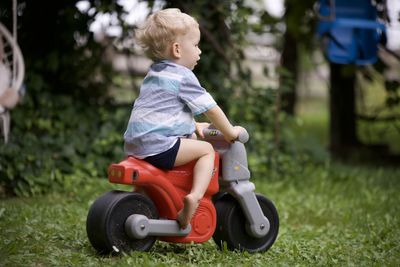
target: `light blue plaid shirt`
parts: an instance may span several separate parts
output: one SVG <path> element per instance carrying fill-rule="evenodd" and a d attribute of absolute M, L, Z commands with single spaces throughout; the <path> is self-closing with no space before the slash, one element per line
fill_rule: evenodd
<path fill-rule="evenodd" d="M 139 96 L 135 101 L 128 125 L 124 135 L 125 145 L 124 144 L 125 154 L 134 156 L 138 158 L 143 158 L 161 153 L 169 149 L 175 144 L 179 137 L 191 135 L 195 130 L 195 125 L 194 116 L 205 112 L 215 106 L 216 103 L 210 94 L 200 85 L 198 80 L 194 74 L 190 69 L 167 60 L 163 60 L 152 65 L 141 86 Z"/>

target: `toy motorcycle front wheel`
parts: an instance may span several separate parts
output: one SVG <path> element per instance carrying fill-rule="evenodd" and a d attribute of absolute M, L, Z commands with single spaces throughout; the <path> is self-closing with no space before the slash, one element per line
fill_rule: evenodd
<path fill-rule="evenodd" d="M 149 218 L 154 219 L 158 219 L 158 212 L 153 203 L 148 197 L 138 193 L 114 190 L 106 193 L 99 197 L 92 205 L 88 213 L 86 225 L 87 234 L 90 242 L 95 249 L 102 254 L 134 251 L 148 251 L 157 239 L 151 236 L 142 239 L 133 239 L 128 236 L 125 231 L 125 223 L 128 217 L 133 214 L 142 214 Z"/>
<path fill-rule="evenodd" d="M 262 252 L 268 250 L 273 244 L 277 238 L 279 227 L 279 220 L 277 211 L 274 205 L 270 200 L 259 194 L 256 195 L 258 201 L 265 217 L 269 220 L 270 225 L 270 229 L 266 236 L 259 238 L 250 235 L 246 229 L 246 218 L 239 203 L 229 194 L 225 194 L 225 195 L 215 200 L 215 205 L 217 212 L 217 226 L 213 238 L 221 250 L 224 246 L 225 241 L 229 250 L 234 250 L 247 251 L 251 253 L 258 252 Z"/>

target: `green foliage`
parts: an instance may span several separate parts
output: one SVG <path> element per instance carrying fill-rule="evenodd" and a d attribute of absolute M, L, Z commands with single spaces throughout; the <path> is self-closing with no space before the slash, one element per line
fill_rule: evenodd
<path fill-rule="evenodd" d="M 34 97 L 40 97 L 41 92 L 50 92 L 54 94 L 68 94 L 79 98 L 83 98 L 88 102 L 95 103 L 107 101 L 107 90 L 111 82 L 113 72 L 109 65 L 103 60 L 106 43 L 95 42 L 93 33 L 88 30 L 88 26 L 94 19 L 103 6 L 103 10 L 108 6 L 103 0 L 99 8 L 89 14 L 80 12 L 75 5 L 78 1 L 61 0 L 57 1 L 44 0 L 39 3 L 24 0 L 18 2 L 18 42 L 25 60 L 25 80 L 28 90 L 35 92 Z M 0 5 L 0 19 L 8 28 L 12 30 L 12 7 L 10 1 L 3 1 Z M 46 16 L 40 15 L 46 8 Z"/>
<path fill-rule="evenodd" d="M 88 178 L 100 176 L 105 176 L 105 171 L 111 160 L 118 160 L 122 158 L 122 134 L 130 111 L 129 107 L 86 106 L 85 104 L 70 97 L 61 95 L 56 98 L 52 95 L 43 93 L 36 104 L 30 96 L 25 97 L 24 104 L 12 111 L 12 129 L 10 142 L 6 145 L 2 145 L 0 152 L 0 183 L 3 193 L 14 193 L 20 195 L 32 195 L 44 193 L 54 190 L 63 190 L 66 183 L 73 185 L 74 182 L 83 182 Z M 69 181 L 72 177 L 74 181 Z"/>
<path fill-rule="evenodd" d="M 98 12 L 110 12 L 120 18 L 123 12 L 120 5 L 111 1 L 89 1 L 94 12 L 80 13 L 71 1 L 49 1 L 47 8 L 49 15 L 36 17 L 40 12 L 41 5 L 34 5 L 28 1 L 19 2 L 22 16 L 18 19 L 19 24 L 24 26 L 18 39 L 26 61 L 28 94 L 25 103 L 13 111 L 13 124 L 11 142 L 1 150 L 0 172 L 3 191 L 20 195 L 33 195 L 47 192 L 78 181 L 75 174 L 92 177 L 103 173 L 110 162 L 122 157 L 122 135 L 130 108 L 113 110 L 111 106 L 99 107 L 98 103 L 105 104 L 109 103 L 109 90 L 114 76 L 108 65 L 102 61 L 105 47 L 93 40 L 93 33 L 88 31 L 88 26 Z M 235 123 L 242 124 L 246 121 L 251 132 L 263 132 L 254 134 L 254 147 L 271 142 L 271 127 L 274 115 L 271 111 L 274 103 L 272 90 L 267 88 L 253 88 L 249 70 L 243 66 L 243 47 L 246 42 L 246 35 L 253 26 L 248 21 L 254 10 L 244 5 L 244 1 L 225 2 L 199 1 L 193 3 L 189 1 L 172 2 L 166 4 L 180 8 L 185 12 L 190 13 L 199 20 L 203 36 L 201 46 L 203 51 L 202 59 L 195 71 L 204 87 L 210 91 Z M 6 12 L 2 13 L 4 20 L 10 22 L 10 7 L 4 4 Z M 120 38 L 133 36 L 124 23 L 125 35 Z M 259 152 L 260 158 L 266 159 L 265 150 Z"/>
<path fill-rule="evenodd" d="M 317 1 L 313 0 L 308 0 L 299 2 L 294 0 L 286 0 L 285 3 L 286 12 L 285 15 L 285 20 L 286 26 L 291 35 L 295 36 L 302 44 L 311 49 L 312 38 L 314 34 L 315 26 L 315 15 L 313 11 L 313 7 Z"/>
<path fill-rule="evenodd" d="M 375 68 L 361 68 L 357 73 L 357 95 L 358 93 L 357 106 L 358 122 L 357 127 L 359 139 L 363 144 L 379 146 L 383 149 L 389 149 L 391 153 L 398 155 L 400 151 L 400 89 L 400 83 L 395 80 L 387 80 L 387 77 Z M 377 154 L 381 152 L 378 150 L 373 152 Z M 378 62 L 377 66 L 381 66 Z"/>
<path fill-rule="evenodd" d="M 105 46 L 107 42 L 100 43 L 95 41 L 93 34 L 88 28 L 98 13 L 112 10 L 118 14 L 122 13 L 120 6 L 111 1 L 91 2 L 96 9 L 89 13 L 81 13 L 75 5 L 78 1 L 62 1 L 43 1 L 39 4 L 28 1 L 18 1 L 18 42 L 25 58 L 26 72 L 25 80 L 27 91 L 24 102 L 12 111 L 12 120 L 11 139 L 8 145 L 1 145 L 0 156 L 0 194 L 34 195 L 56 190 L 70 190 L 91 177 L 104 176 L 106 168 L 112 160 L 119 160 L 122 156 L 122 134 L 130 111 L 129 107 L 110 106 L 109 90 L 114 72 L 104 60 Z M 2 22 L 10 28 L 12 24 L 11 5 L 3 1 L 0 5 Z M 41 16 L 44 5 L 46 9 L 46 16 Z"/>

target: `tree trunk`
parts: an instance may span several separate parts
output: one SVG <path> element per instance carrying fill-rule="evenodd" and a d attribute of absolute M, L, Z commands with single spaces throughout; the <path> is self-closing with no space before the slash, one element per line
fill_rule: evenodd
<path fill-rule="evenodd" d="M 281 109 L 290 115 L 295 115 L 295 107 L 297 100 L 297 92 L 296 88 L 297 80 L 298 49 L 298 45 L 297 45 L 299 41 L 294 35 L 295 30 L 291 29 L 294 23 L 289 23 L 289 21 L 286 21 L 287 28 L 284 34 L 284 41 L 281 59 L 281 63 L 282 67 L 290 73 L 290 75 L 280 75 L 280 86 L 282 90 L 281 95 Z M 288 3 L 286 5 L 286 14 L 285 16 L 286 20 L 290 17 L 290 13 L 293 7 Z M 299 25 L 295 25 L 296 27 Z"/>
<path fill-rule="evenodd" d="M 355 68 L 353 67 L 330 63 L 330 149 L 333 155 L 340 158 L 346 157 L 347 154 L 354 148 L 359 145 L 359 141 L 357 137 L 355 103 Z"/>

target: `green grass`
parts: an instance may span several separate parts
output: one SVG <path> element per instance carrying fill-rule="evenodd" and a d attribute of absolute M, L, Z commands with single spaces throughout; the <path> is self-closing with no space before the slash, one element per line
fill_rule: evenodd
<path fill-rule="evenodd" d="M 103 193 L 116 188 L 128 190 L 131 188 L 111 185 L 104 179 L 85 181 L 83 185 L 69 186 L 67 192 L 29 198 L 13 198 L 0 200 L 0 266 L 209 266 L 400 266 L 400 168 L 359 165 L 346 165 L 330 161 L 328 156 L 322 156 L 326 142 L 326 112 L 309 112 L 305 111 L 297 122 L 296 135 L 299 145 L 304 147 L 309 146 L 315 160 L 298 158 L 286 161 L 284 166 L 275 170 L 271 169 L 264 177 L 255 177 L 256 191 L 273 200 L 277 207 L 280 218 L 280 232 L 276 242 L 268 252 L 253 254 L 219 250 L 212 240 L 202 244 L 170 244 L 163 242 L 157 242 L 150 252 L 125 254 L 120 256 L 97 256 L 86 237 L 85 224 L 88 210 L 93 201 Z"/>
<path fill-rule="evenodd" d="M 281 224 L 280 233 L 274 246 L 266 253 L 252 254 L 218 250 L 212 240 L 202 244 L 169 244 L 159 241 L 149 253 L 133 253 L 116 257 L 103 257 L 96 255 L 86 236 L 85 223 L 87 212 L 92 202 L 101 194 L 116 187 L 104 181 L 87 181 L 86 186 L 79 187 L 74 192 L 29 198 L 15 198 L 3 200 L 0 205 L 0 227 L 1 231 L 0 250 L 0 266 L 155 266 L 209 265 L 218 266 L 274 266 L 278 265 L 323 266 L 331 265 L 342 266 L 354 265 L 361 266 L 398 266 L 400 262 L 400 210 L 399 206 L 400 170 L 333 164 L 328 162 L 324 164 L 293 164 L 293 173 L 261 179 L 255 179 L 257 191 L 267 196 L 276 203 L 280 216 Z"/>

